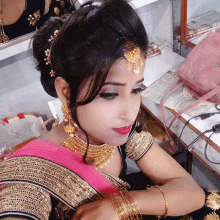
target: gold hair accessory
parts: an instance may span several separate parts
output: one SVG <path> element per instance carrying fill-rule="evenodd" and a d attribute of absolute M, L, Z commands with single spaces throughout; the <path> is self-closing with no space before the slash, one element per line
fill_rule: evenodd
<path fill-rule="evenodd" d="M 158 188 L 162 194 L 164 198 L 165 204 L 165 216 L 164 214 L 163 218 L 167 218 L 166 217 L 168 213 L 168 204 L 166 196 L 162 188 L 163 187 L 157 186 L 159 185 L 155 185 L 153 186 L 147 187 L 147 189 L 154 187 L 154 188 Z M 158 220 L 162 218 L 162 216 L 157 216 Z"/>
<path fill-rule="evenodd" d="M 63 106 L 62 104 L 62 109 L 64 116 L 64 122 L 68 123 L 69 124 L 65 126 L 65 131 L 71 136 L 65 140 L 61 145 L 69 149 L 82 156 L 84 156 L 86 152 L 87 148 L 87 143 L 80 139 L 75 133 L 76 129 L 78 128 L 77 124 L 73 122 L 70 110 L 66 104 L 64 104 Z M 87 159 L 92 162 L 92 164 L 100 168 L 104 168 L 102 167 L 107 164 L 113 156 L 114 150 L 114 146 L 106 144 L 100 145 L 95 145 L 89 144 L 89 147 L 87 153 Z"/>
<path fill-rule="evenodd" d="M 50 65 L 49 64 L 51 65 L 51 69 L 50 73 L 51 77 L 55 77 L 55 71 L 53 69 L 51 61 L 51 49 L 53 44 L 57 37 L 59 31 L 57 29 L 56 31 L 55 29 L 54 34 L 53 36 L 52 34 L 48 41 L 49 42 L 51 42 L 51 44 L 50 48 L 45 51 L 45 54 L 46 58 L 44 59 L 46 63 L 46 65 Z"/>
<path fill-rule="evenodd" d="M 131 71 L 132 69 L 131 67 L 133 63 L 133 71 L 135 74 L 139 74 L 140 70 L 140 67 L 138 66 L 138 62 L 140 62 L 140 65 L 143 66 L 143 61 L 141 57 L 141 53 L 140 48 L 135 45 L 135 43 L 128 41 L 125 46 L 124 51 L 124 57 L 126 58 L 127 62 L 127 70 Z"/>

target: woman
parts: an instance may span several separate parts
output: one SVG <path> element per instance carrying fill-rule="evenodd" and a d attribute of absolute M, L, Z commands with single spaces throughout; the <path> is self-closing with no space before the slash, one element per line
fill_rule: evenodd
<path fill-rule="evenodd" d="M 49 219 L 108 219 L 112 220 L 125 219 L 139 219 L 143 218 L 150 219 L 150 216 L 182 216 L 199 209 L 204 205 L 205 196 L 203 191 L 183 168 L 157 145 L 153 143 L 151 135 L 142 129 L 142 124 L 137 124 L 136 119 L 140 109 L 141 99 L 140 94 L 144 75 L 145 59 L 148 42 L 146 33 L 143 25 L 135 12 L 125 0 L 105 0 L 96 2 L 88 2 L 64 21 L 58 18 L 50 19 L 37 33 L 33 39 L 33 53 L 36 60 L 37 68 L 41 73 L 41 82 L 46 92 L 52 96 L 59 98 L 63 104 L 62 109 L 64 116 L 64 121 L 53 130 L 29 144 L 13 154 L 10 159 L 0 164 L 0 181 L 2 185 L 0 193 L 0 218 Z M 141 179 L 132 182 L 136 183 L 129 190 L 129 184 L 123 181 L 126 166 L 124 158 L 125 154 L 135 160 L 144 174 Z M 156 186 L 146 189 L 145 175 L 150 178 Z"/>

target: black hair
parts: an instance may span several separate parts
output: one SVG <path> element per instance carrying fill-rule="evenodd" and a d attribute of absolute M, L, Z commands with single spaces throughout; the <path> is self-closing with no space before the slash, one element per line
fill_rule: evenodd
<path fill-rule="evenodd" d="M 97 1 L 90 1 L 85 3 L 76 11 L 64 18 L 51 18 L 39 29 L 33 38 L 33 54 L 36 61 L 36 67 L 41 73 L 41 82 L 46 92 L 53 97 L 57 97 L 56 91 L 54 86 L 54 82 L 56 77 L 62 77 L 69 83 L 70 91 L 70 107 L 73 119 L 85 133 L 88 141 L 88 135 L 78 122 L 76 111 L 76 106 L 83 105 L 90 103 L 99 93 L 107 77 L 109 71 L 116 60 L 124 56 L 123 52 L 127 41 L 133 42 L 145 55 L 148 47 L 148 38 L 144 27 L 140 19 L 133 8 L 128 4 L 126 0 L 99 0 Z M 92 79 L 86 96 L 84 99 L 77 102 L 77 99 L 80 89 L 88 78 Z M 51 48 L 51 60 L 53 69 L 55 72 L 55 78 L 50 76 L 51 66 L 46 64 L 45 60 L 45 50 Z M 58 35 L 52 46 L 48 40 L 57 28 L 59 31 Z M 136 130 L 141 131 L 144 124 L 144 119 Z M 84 163 L 87 154 L 87 151 L 84 157 Z"/>

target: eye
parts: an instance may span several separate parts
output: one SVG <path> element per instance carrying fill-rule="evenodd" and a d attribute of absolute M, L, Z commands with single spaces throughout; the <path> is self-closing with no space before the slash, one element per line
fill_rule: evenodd
<path fill-rule="evenodd" d="M 137 89 L 133 89 L 132 92 L 134 94 L 138 94 L 145 90 L 144 88 L 135 88 Z"/>
<path fill-rule="evenodd" d="M 105 98 L 103 99 L 109 100 L 114 99 L 117 95 L 118 97 L 119 93 L 100 93 L 100 97 Z"/>

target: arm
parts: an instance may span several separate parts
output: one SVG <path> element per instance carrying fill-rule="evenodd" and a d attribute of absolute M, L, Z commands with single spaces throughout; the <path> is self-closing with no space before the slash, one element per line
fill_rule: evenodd
<path fill-rule="evenodd" d="M 196 183 L 193 179 L 175 160 L 156 144 L 154 142 L 149 150 L 137 163 L 141 170 L 152 180 L 157 184 L 162 186 L 168 202 L 168 216 L 178 216 L 186 214 L 201 208 L 204 204 L 205 199 L 205 195 L 203 191 Z M 161 192 L 156 188 L 152 188 L 147 190 L 141 191 L 135 191 L 129 192 L 140 210 L 141 214 L 150 215 L 165 215 L 165 204 L 163 196 Z"/>

